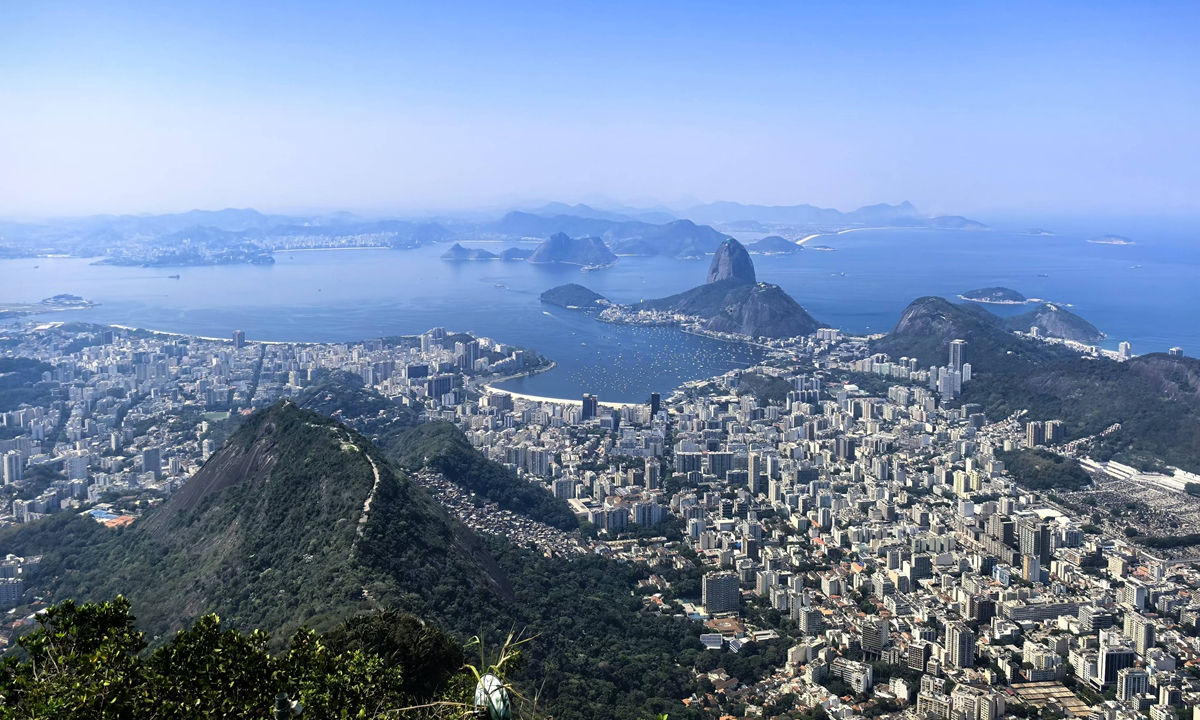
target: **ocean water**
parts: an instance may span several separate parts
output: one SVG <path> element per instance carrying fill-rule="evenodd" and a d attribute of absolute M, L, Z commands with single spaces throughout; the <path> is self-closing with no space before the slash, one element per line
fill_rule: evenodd
<path fill-rule="evenodd" d="M 555 370 L 506 385 L 514 391 L 562 398 L 596 391 L 604 400 L 641 402 L 653 391 L 666 392 L 681 382 L 753 363 L 760 355 L 754 349 L 690 335 L 668 328 L 633 328 L 598 323 L 586 315 L 539 303 L 539 293 L 561 283 L 578 282 L 620 303 L 665 296 L 703 282 L 708 262 L 655 258 L 623 258 L 611 269 L 583 274 L 577 267 L 493 261 L 451 263 L 439 259 L 445 245 L 406 251 L 372 250 L 281 252 L 274 266 L 230 266 L 162 269 L 95 266 L 87 260 L 42 258 L 0 261 L 0 302 L 34 302 L 58 293 L 77 294 L 102 304 L 94 309 L 38 316 L 45 319 L 110 323 L 207 336 L 228 337 L 234 329 L 244 329 L 249 339 L 320 342 L 351 341 L 385 335 L 418 333 L 435 326 L 472 331 L 500 341 L 533 348 L 559 363 Z M 795 256 L 753 257 L 760 280 L 780 284 L 817 319 L 850 332 L 886 332 L 911 300 L 922 295 L 953 296 L 975 288 L 998 285 L 1014 288 L 1027 296 L 1066 303 L 1109 335 L 1106 346 L 1131 341 L 1135 353 L 1162 351 L 1179 344 L 1189 356 L 1200 351 L 1200 245 L 1186 226 L 1120 233 L 1135 238 L 1133 246 L 1095 245 L 1085 240 L 1104 231 L 1063 232 L 1051 238 L 1000 231 L 863 230 L 812 241 L 836 250 L 805 250 Z M 463 243 L 498 251 L 516 243 Z M 990 307 L 1003 314 L 1023 312 L 1026 308 Z"/>

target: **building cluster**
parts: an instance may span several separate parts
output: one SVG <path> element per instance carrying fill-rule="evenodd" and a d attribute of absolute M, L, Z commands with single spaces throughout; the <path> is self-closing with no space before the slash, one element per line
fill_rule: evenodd
<path fill-rule="evenodd" d="M 617 556 L 655 563 L 697 561 L 702 572 L 699 597 L 677 602 L 671 612 L 705 623 L 704 646 L 736 653 L 749 643 L 788 642 L 788 663 L 767 679 L 748 684 L 719 671 L 705 674 L 722 700 L 762 708 L 789 693 L 838 717 L 857 717 L 864 697 L 926 717 L 999 719 L 1013 703 L 1115 719 L 1172 711 L 1200 700 L 1200 683 L 1184 669 L 1200 663 L 1200 645 L 1195 636 L 1200 576 L 1190 565 L 1153 557 L 1124 539 L 1097 534 L 1088 517 L 1022 489 L 999 456 L 1033 446 L 1061 452 L 1064 429 L 1059 421 L 1023 421 L 1017 416 L 990 421 L 980 406 L 958 401 L 959 378 L 970 379 L 964 344 L 954 343 L 945 367 L 925 371 L 868 355 L 865 342 L 833 336 L 808 345 L 789 371 L 766 365 L 752 370 L 788 382 L 787 396 L 770 403 L 739 392 L 747 372 L 732 372 L 710 383 L 691 383 L 664 400 L 644 405 L 606 405 L 590 394 L 577 403 L 492 394 L 458 408 L 456 419 L 479 450 L 563 499 L 600 534 L 596 545 Z M 654 551 L 635 558 L 623 536 L 662 521 L 679 529 L 681 542 L 653 543 Z M 854 384 L 854 373 L 869 373 L 890 380 L 878 393 L 868 394 Z M 766 610 L 783 619 L 775 628 L 763 623 Z"/>
<path fill-rule="evenodd" d="M 230 340 L 162 334 L 127 329 L 50 323 L 16 328 L 9 333 L 16 341 L 6 354 L 38 362 L 37 377 L 24 379 L 15 406 L 0 413 L 0 477 L 5 485 L 1 521 L 25 523 L 63 509 L 104 503 L 105 513 L 94 515 L 98 520 L 118 525 L 165 498 L 195 473 L 223 441 L 222 426 L 231 413 L 245 413 L 300 394 L 336 372 L 350 374 L 397 403 L 433 417 L 464 402 L 471 381 L 528 369 L 541 358 L 487 339 L 435 329 L 423 335 L 374 340 L 353 344 L 248 343 L 243 331 L 235 331 Z M 12 372 L 9 383 L 22 381 Z"/>
<path fill-rule="evenodd" d="M 161 498 L 187 479 L 211 453 L 222 413 L 245 412 L 306 391 L 334 373 L 350 374 L 397 405 L 417 408 L 425 419 L 452 420 L 484 455 L 570 506 L 585 530 L 571 535 L 481 502 L 434 473 L 418 479 L 470 527 L 562 556 L 591 552 L 696 576 L 696 597 L 653 594 L 646 607 L 705 625 L 700 640 L 714 652 L 740 653 L 750 644 L 785 643 L 787 660 L 765 677 L 744 681 L 720 669 L 701 674 L 712 690 L 688 701 L 762 709 L 788 699 L 842 719 L 890 711 L 929 718 L 995 720 L 1017 705 L 1106 720 L 1160 717 L 1200 702 L 1199 573 L 1191 564 L 1154 556 L 1124 537 L 1106 535 L 1075 508 L 1023 489 L 1001 458 L 1024 448 L 1085 453 L 1087 444 L 1061 444 L 1066 430 L 1057 422 L 987 417 L 982 407 L 961 400 L 962 384 L 970 381 L 969 345 L 953 342 L 945 365 L 920 369 L 912 359 L 872 355 L 867 342 L 832 330 L 771 346 L 763 365 L 688 384 L 645 404 L 610 403 L 589 393 L 577 401 L 523 397 L 481 385 L 487 378 L 538 369 L 541 359 L 490 340 L 435 329 L 423 335 L 346 344 L 245 343 L 110 330 L 77 332 L 44 325 L 21 333 L 13 354 L 43 361 L 45 399 L 4 413 L 9 438 L 0 442 L 6 486 L 14 489 L 10 521 L 25 522 L 63 507 L 111 502 L 121 496 Z"/>

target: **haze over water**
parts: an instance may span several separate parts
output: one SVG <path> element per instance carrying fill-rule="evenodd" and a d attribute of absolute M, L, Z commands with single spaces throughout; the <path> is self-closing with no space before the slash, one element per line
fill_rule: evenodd
<path fill-rule="evenodd" d="M 0 302 L 34 302 L 58 293 L 73 293 L 102 304 L 91 310 L 35 316 L 37 320 L 78 320 L 224 338 L 242 328 L 250 339 L 305 342 L 344 342 L 388 335 L 420 333 L 434 326 L 485 335 L 499 341 L 532 348 L 558 363 L 556 370 L 505 385 L 515 391 L 563 398 L 596 391 L 604 400 L 641 402 L 653 391 L 666 392 L 681 382 L 752 364 L 759 356 L 754 349 L 694 336 L 670 328 L 635 328 L 600 323 L 585 314 L 542 304 L 537 295 L 555 285 L 576 281 L 620 303 L 678 293 L 704 281 L 707 261 L 625 257 L 609 270 L 582 274 L 576 267 L 494 261 L 450 263 L 439 259 L 447 244 L 407 251 L 373 250 L 279 252 L 274 266 L 237 265 L 175 268 L 132 268 L 91 265 L 91 260 L 38 258 L 0 261 Z M 922 295 L 953 296 L 972 289 L 996 285 L 1011 287 L 1030 297 L 1064 303 L 1108 334 L 1107 348 L 1128 340 L 1139 355 L 1181 345 L 1189 356 L 1200 352 L 1200 319 L 1193 310 L 1200 304 L 1200 253 L 1186 229 L 1164 229 L 1137 235 L 1133 246 L 1094 245 L 1084 241 L 1094 232 L 1038 237 L 998 231 L 865 230 L 811 241 L 836 251 L 805 250 L 794 256 L 753 256 L 759 280 L 779 284 L 819 320 L 852 333 L 887 332 L 911 300 Z M 513 244 L 462 242 L 496 251 Z M 1004 315 L 1028 309 L 990 306 Z"/>

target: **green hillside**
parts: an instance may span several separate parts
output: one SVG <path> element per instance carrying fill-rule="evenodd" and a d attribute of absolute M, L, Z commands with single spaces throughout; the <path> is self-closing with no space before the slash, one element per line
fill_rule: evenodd
<path fill-rule="evenodd" d="M 130 607 L 105 606 L 98 612 L 113 621 L 83 646 L 102 648 L 112 663 L 128 663 L 129 693 L 200 697 L 206 710 L 171 717 L 258 717 L 262 715 L 208 711 L 231 697 L 210 683 L 241 683 L 235 702 L 257 706 L 278 687 L 303 687 L 327 709 L 344 697 L 353 717 L 365 697 L 400 700 L 439 692 L 449 667 L 436 631 L 423 641 L 407 611 L 446 630 L 458 649 L 480 635 L 493 650 L 513 630 L 533 639 L 524 647 L 522 668 L 511 677 L 526 697 L 538 696 L 543 713 L 564 720 L 645 718 L 664 712 L 677 719 L 702 716 L 679 701 L 696 691 L 692 669 L 702 653 L 699 625 L 644 611 L 636 587 L 651 569 L 594 556 L 548 558 L 494 537 L 480 538 L 449 516 L 374 444 L 340 423 L 287 402 L 253 414 L 201 470 L 166 502 L 128 528 L 112 531 L 84 516 L 63 513 L 0 533 L 0 552 L 44 556 L 29 590 L 51 601 L 105 602 L 124 594 Z M 473 451 L 453 426 L 435 424 L 396 432 L 389 439 L 392 456 L 414 466 L 430 458 L 448 473 L 504 496 L 515 476 Z M 31 680 L 28 665 L 0 677 L 0 688 L 22 686 L 34 707 L 44 686 Z M 319 644 L 330 651 L 317 670 L 288 664 L 298 641 L 305 653 Z M 218 649 L 264 670 L 252 676 L 220 672 Z M 148 678 L 135 661 L 143 642 L 155 651 L 161 673 Z M 419 682 L 400 694 L 384 681 L 396 665 L 404 669 L 396 682 Z M 171 677 L 169 687 L 146 690 L 153 677 Z M 324 635 L 305 634 L 304 625 Z M 215 612 L 221 620 L 200 620 Z M 360 523 L 369 496 L 367 520 Z"/>
<path fill-rule="evenodd" d="M 1092 455 L 1102 460 L 1116 459 L 1147 468 L 1161 461 L 1191 471 L 1200 471 L 1200 360 L 1150 353 L 1123 363 L 1101 357 L 1085 357 L 1070 349 L 1019 337 L 997 323 L 998 317 L 979 306 L 954 304 L 936 296 L 917 299 L 907 308 L 891 333 L 871 343 L 872 352 L 887 352 L 892 358 L 915 357 L 921 367 L 947 364 L 949 343 L 955 339 L 967 340 L 965 360 L 972 365 L 972 380 L 964 385 L 960 402 L 982 403 L 989 417 L 997 419 L 1021 410 L 1029 410 L 1028 420 L 1063 419 L 1068 439 L 1096 435 L 1117 422 L 1123 429 L 1099 441 Z"/>
<path fill-rule="evenodd" d="M 237 628 L 258 628 L 283 637 L 305 624 L 322 630 L 361 610 L 382 603 L 426 614 L 474 595 L 497 603 L 512 594 L 505 578 L 471 533 L 444 513 L 421 488 L 393 469 L 371 442 L 329 419 L 284 402 L 251 417 L 203 469 L 167 501 L 127 530 L 111 532 L 85 516 L 65 514 L 0 534 L 0 550 L 42 556 L 43 589 L 52 599 L 105 600 L 122 593 L 130 599 L 141 626 L 154 637 L 164 637 L 206 613 L 217 613 Z M 374 489 L 370 511 L 363 523 L 364 505 Z"/>

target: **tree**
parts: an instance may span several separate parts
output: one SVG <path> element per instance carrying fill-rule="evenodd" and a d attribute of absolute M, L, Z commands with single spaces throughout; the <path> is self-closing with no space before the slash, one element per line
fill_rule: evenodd
<path fill-rule="evenodd" d="M 128 601 L 121 597 L 109 602 L 78 605 L 69 600 L 39 615 L 37 629 L 17 641 L 28 657 L 23 661 L 10 656 L 0 663 L 0 718 L 128 719 L 267 718 L 279 692 L 302 703 L 305 718 L 375 717 L 386 711 L 400 711 L 398 717 L 414 717 L 414 706 L 423 702 L 421 717 L 443 717 L 461 714 L 473 685 L 464 669 L 462 652 L 446 635 L 411 616 L 390 611 L 358 617 L 337 629 L 332 643 L 305 627 L 295 633 L 285 652 L 273 656 L 267 633 L 223 629 L 217 615 L 206 615 L 143 661 L 139 655 L 146 646 L 142 633 L 136 630 Z M 407 661 L 412 677 L 407 683 L 403 663 Z"/>

